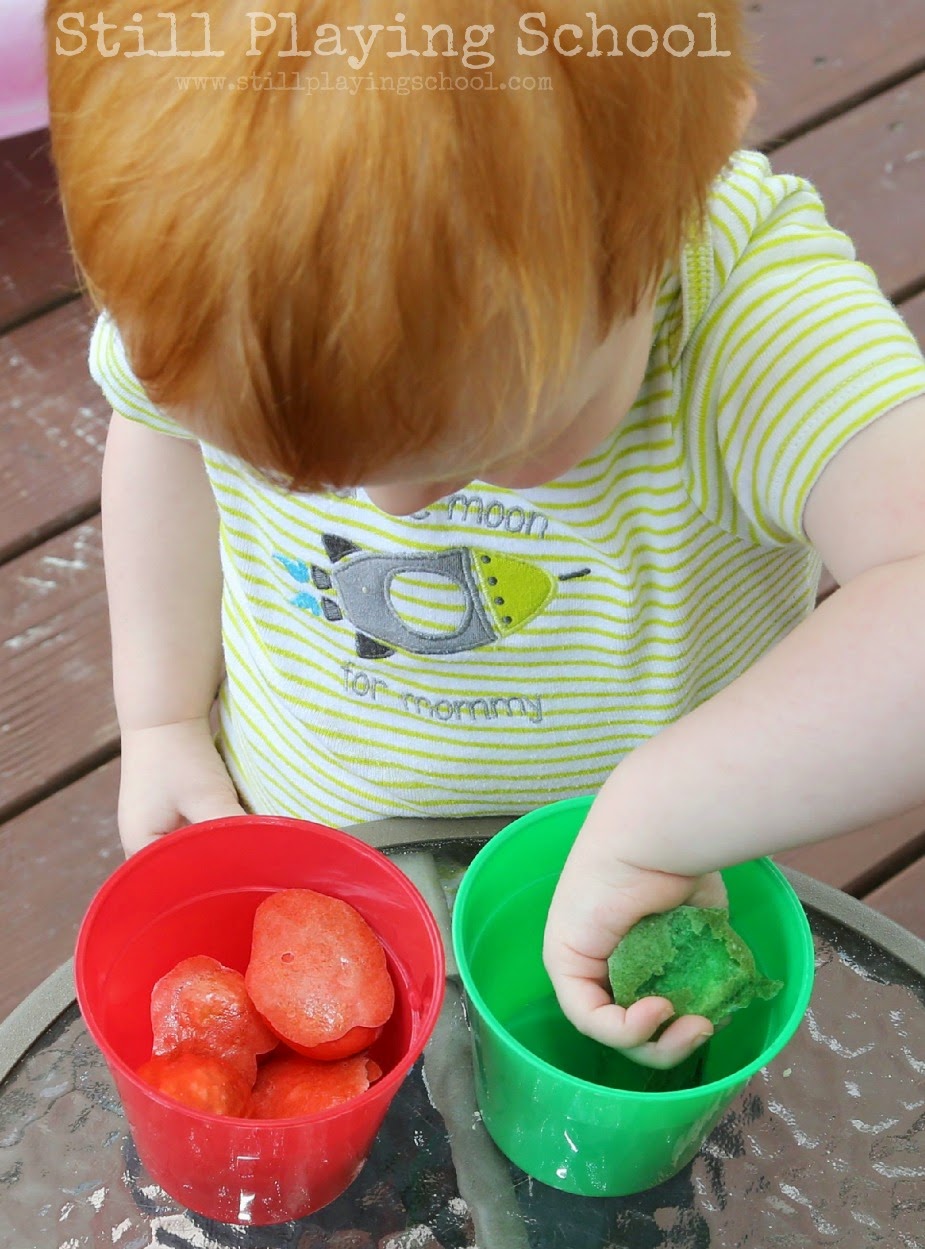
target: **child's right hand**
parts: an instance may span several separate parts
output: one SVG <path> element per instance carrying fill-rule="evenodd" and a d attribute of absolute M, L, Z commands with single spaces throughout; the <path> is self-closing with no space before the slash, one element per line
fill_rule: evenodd
<path fill-rule="evenodd" d="M 596 839 L 594 826 L 600 809 L 594 807 L 568 858 L 550 906 L 544 936 L 544 962 L 564 1014 L 578 1030 L 605 1045 L 618 1049 L 639 1065 L 666 1070 L 681 1063 L 715 1032 L 713 1024 L 705 1017 L 694 1015 L 677 1016 L 668 998 L 649 996 L 625 1008 L 614 1003 L 608 973 L 608 958 L 629 930 L 644 916 L 669 911 L 678 906 L 728 907 L 728 895 L 718 871 L 694 878 L 639 867 L 623 861 L 613 846 Z"/>
<path fill-rule="evenodd" d="M 204 718 L 122 732 L 122 767 L 118 814 L 120 837 L 127 857 L 159 837 L 188 823 L 244 813 L 230 777 L 214 744 L 208 719 Z"/>

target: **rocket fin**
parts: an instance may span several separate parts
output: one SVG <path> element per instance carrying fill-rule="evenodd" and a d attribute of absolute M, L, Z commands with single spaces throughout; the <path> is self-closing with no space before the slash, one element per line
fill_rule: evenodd
<path fill-rule="evenodd" d="M 392 656 L 395 652 L 393 648 L 388 647 L 364 634 L 357 631 L 356 638 L 356 651 L 359 658 L 364 659 L 384 659 Z"/>
<path fill-rule="evenodd" d="M 350 555 L 360 553 L 360 548 L 348 540 L 336 535 L 324 534 L 322 539 L 325 550 L 332 564 L 336 563 Z"/>

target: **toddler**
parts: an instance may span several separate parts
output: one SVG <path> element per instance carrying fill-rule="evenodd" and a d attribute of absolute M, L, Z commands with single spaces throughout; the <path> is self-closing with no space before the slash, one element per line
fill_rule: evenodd
<path fill-rule="evenodd" d="M 184 823 L 252 809 L 343 825 L 388 816 L 515 815 L 559 798 L 597 792 L 550 909 L 544 957 L 562 1007 L 578 1028 L 654 1067 L 683 1060 L 713 1029 L 699 1016 L 674 1020 L 664 998 L 619 1009 L 606 993 L 606 957 L 637 918 L 682 904 L 723 904 L 720 867 L 851 830 L 923 803 L 925 552 L 925 361 L 911 334 L 808 184 L 742 146 L 754 100 L 738 2 L 718 0 L 707 16 L 693 0 L 554 0 L 540 13 L 503 1 L 290 0 L 284 12 L 255 13 L 239 0 L 175 0 L 171 20 L 141 22 L 136 1 L 50 0 L 48 18 L 54 151 L 74 253 L 99 312 L 89 364 L 113 408 L 103 476 L 103 526 L 123 769 L 118 820 L 127 853 Z M 813 612 L 823 560 L 843 588 Z M 218 692 L 218 735 L 208 719 Z"/>

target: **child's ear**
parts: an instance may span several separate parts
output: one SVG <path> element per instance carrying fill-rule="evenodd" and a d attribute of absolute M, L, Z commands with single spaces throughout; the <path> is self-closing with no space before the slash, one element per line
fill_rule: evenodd
<path fill-rule="evenodd" d="M 749 85 L 743 95 L 738 110 L 738 127 L 739 145 L 743 145 L 746 136 L 757 111 L 758 102 L 753 88 Z"/>

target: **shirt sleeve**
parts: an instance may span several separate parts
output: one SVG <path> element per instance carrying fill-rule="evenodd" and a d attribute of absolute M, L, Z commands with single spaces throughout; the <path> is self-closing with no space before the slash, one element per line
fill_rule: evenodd
<path fill-rule="evenodd" d="M 123 342 L 111 317 L 104 311 L 97 320 L 91 338 L 89 353 L 89 367 L 91 375 L 116 413 L 144 425 L 159 433 L 195 441 L 195 437 L 152 404 L 128 363 Z"/>
<path fill-rule="evenodd" d="M 809 493 L 830 461 L 854 435 L 903 402 L 925 393 L 925 359 L 908 325 L 880 289 L 872 269 L 857 260 L 851 239 L 828 223 L 818 192 L 802 178 L 770 176 L 772 208 L 726 271 L 687 346 L 691 382 L 686 441 L 693 486 L 707 511 L 725 528 L 751 542 L 774 546 L 806 541 L 802 518 Z"/>

